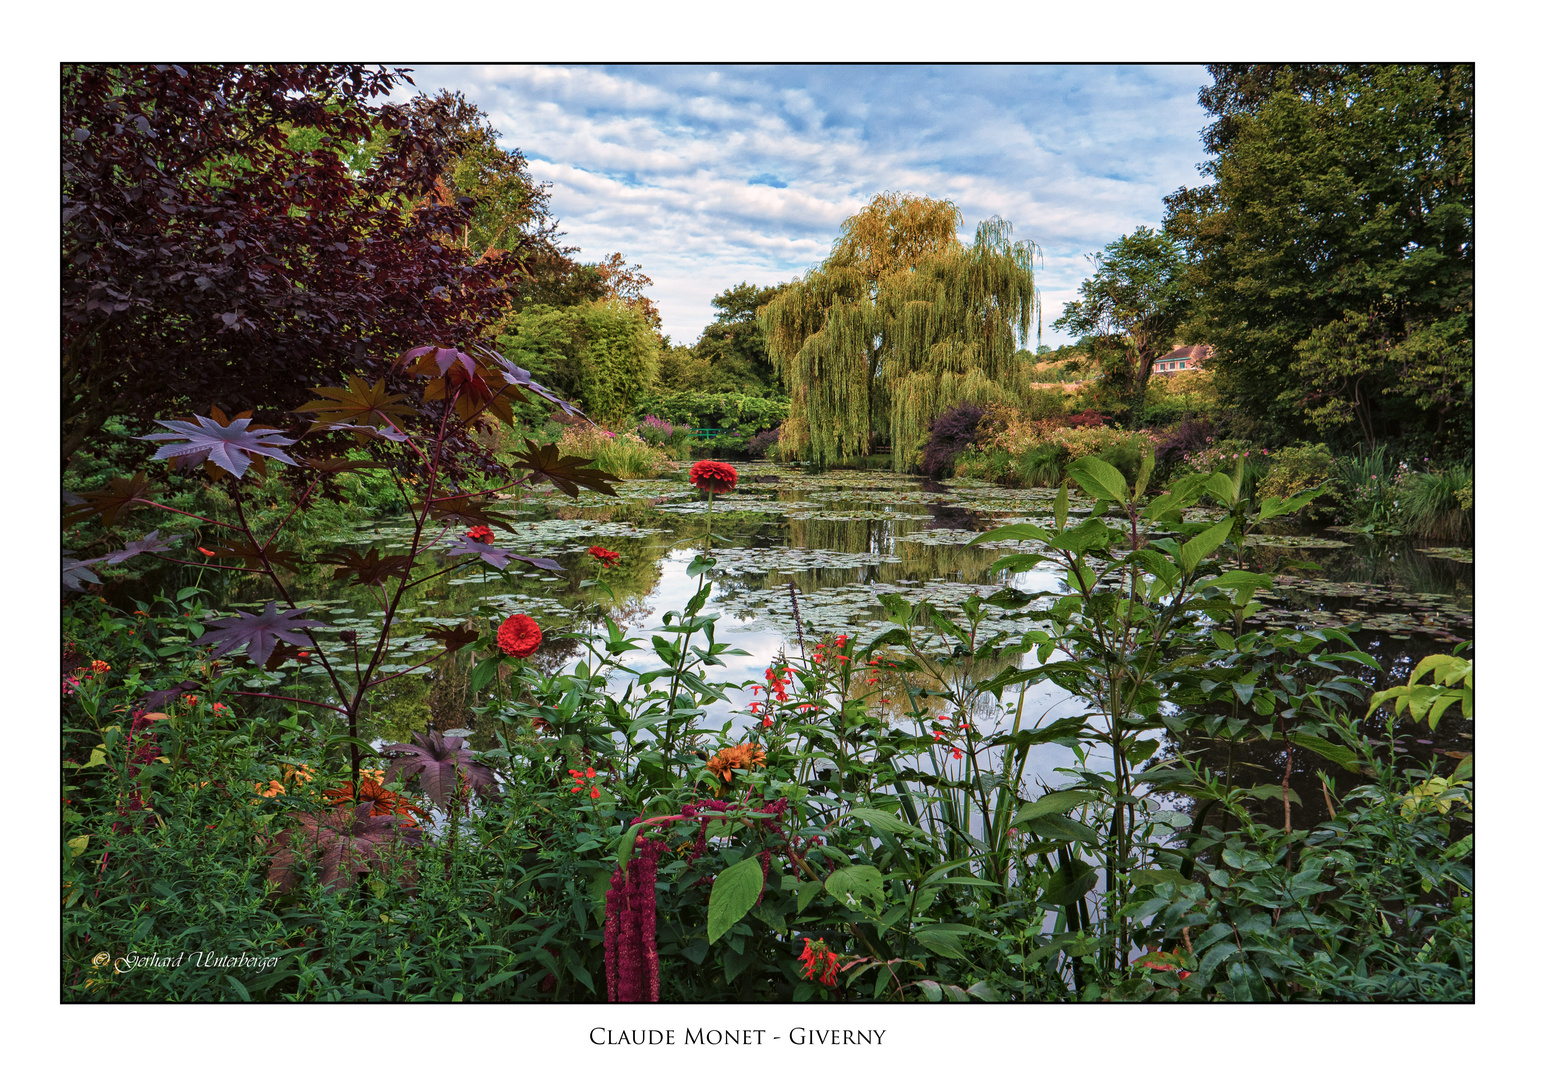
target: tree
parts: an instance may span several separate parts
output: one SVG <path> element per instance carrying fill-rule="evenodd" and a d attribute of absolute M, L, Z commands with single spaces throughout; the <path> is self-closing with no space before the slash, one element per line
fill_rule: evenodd
<path fill-rule="evenodd" d="M 962 400 L 979 402 L 1011 396 L 1033 373 L 1015 360 L 1016 349 L 1039 311 L 1032 270 L 1033 244 L 1011 240 L 1011 225 L 997 218 L 981 223 L 969 247 L 959 241 L 960 212 L 952 202 L 884 192 L 844 224 L 830 257 L 771 301 L 760 314 L 771 357 L 793 400 L 780 439 L 787 452 L 823 465 L 843 457 L 870 453 L 875 434 L 889 433 L 897 471 L 915 466 L 933 420 L 944 409 Z"/>
<path fill-rule="evenodd" d="M 447 153 L 434 194 L 440 202 L 469 198 L 469 214 L 456 241 L 470 253 L 494 253 L 521 246 L 529 255 L 543 248 L 560 255 L 573 250 L 557 247 L 557 222 L 550 216 L 550 185 L 536 182 L 529 173 L 527 161 L 518 149 L 504 150 L 496 144 L 502 133 L 492 127 L 484 111 L 459 93 L 441 89 L 437 95 L 418 94 L 407 106 L 415 119 Z"/>
<path fill-rule="evenodd" d="M 1106 246 L 1103 252 L 1087 256 L 1094 264 L 1094 275 L 1081 283 L 1079 300 L 1069 302 L 1053 327 L 1085 337 L 1091 335 L 1112 339 L 1126 346 L 1123 366 L 1128 369 L 1129 400 L 1138 420 L 1154 360 L 1172 342 L 1172 333 L 1187 311 L 1182 252 L 1171 237 L 1144 226 Z"/>
<path fill-rule="evenodd" d="M 1214 183 L 1169 196 L 1166 224 L 1191 253 L 1191 281 L 1200 305 L 1194 324 L 1217 350 L 1212 362 L 1222 400 L 1257 419 L 1271 440 L 1317 436 L 1342 446 L 1398 438 L 1409 446 L 1460 454 L 1471 447 L 1473 399 L 1474 165 L 1473 68 L 1466 65 L 1343 65 L 1320 68 L 1212 68 L 1216 84 L 1201 99 L 1218 119 L 1206 132 L 1217 156 L 1205 166 Z"/>
<path fill-rule="evenodd" d="M 711 304 L 717 311 L 716 320 L 705 328 L 695 347 L 696 353 L 709 363 L 711 385 L 703 388 L 711 391 L 751 391 L 775 388 L 778 384 L 775 368 L 768 350 L 765 330 L 757 320 L 757 312 L 777 296 L 785 286 L 760 287 L 743 282 L 713 297 Z"/>
<path fill-rule="evenodd" d="M 631 412 L 638 399 L 654 387 L 658 374 L 659 340 L 643 314 L 614 299 L 565 308 L 533 306 L 510 320 L 498 343 L 506 357 L 526 369 L 555 392 L 577 403 L 598 421 L 612 425 L 620 424 Z"/>
<path fill-rule="evenodd" d="M 662 324 L 662 319 L 655 304 L 645 293 L 646 289 L 653 285 L 652 279 L 643 272 L 640 264 L 627 264 L 620 251 L 612 254 L 594 268 L 604 289 L 601 299 L 617 301 L 641 315 L 657 334 Z"/>
<path fill-rule="evenodd" d="M 431 198 L 449 151 L 409 108 L 371 103 L 407 77 L 404 72 L 350 65 L 90 65 L 69 65 L 62 77 L 62 455 L 66 461 L 114 415 L 137 421 L 218 405 L 231 415 L 256 403 L 291 410 L 308 398 L 311 386 L 339 384 L 347 374 L 426 342 L 450 343 L 475 335 L 504 302 L 504 283 L 517 269 L 522 242 L 509 245 L 513 253 L 475 262 L 444 238 L 462 234 L 470 218 L 466 202 Z"/>

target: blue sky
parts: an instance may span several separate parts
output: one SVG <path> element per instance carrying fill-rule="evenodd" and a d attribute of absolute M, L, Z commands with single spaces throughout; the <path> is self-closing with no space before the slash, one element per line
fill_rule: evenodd
<path fill-rule="evenodd" d="M 1048 345 L 1066 340 L 1049 327 L 1090 269 L 1084 255 L 1141 226 L 1161 224 L 1163 195 L 1198 180 L 1199 132 L 1207 120 L 1195 97 L 1209 80 L 1202 66 L 806 65 L 452 65 L 415 67 L 412 76 L 421 90 L 458 89 L 487 112 L 505 146 L 522 150 L 536 179 L 551 183 L 551 207 L 586 262 L 619 250 L 654 280 L 653 295 L 674 343 L 690 344 L 713 317 L 710 297 L 743 280 L 765 285 L 791 279 L 826 257 L 841 222 L 880 191 L 895 190 L 954 200 L 962 210 L 966 238 L 983 218 L 999 214 L 1044 253 L 1038 273 Z"/>

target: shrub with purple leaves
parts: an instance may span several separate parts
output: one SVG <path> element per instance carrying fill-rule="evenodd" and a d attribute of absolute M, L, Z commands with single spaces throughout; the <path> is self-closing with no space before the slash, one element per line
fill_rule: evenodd
<path fill-rule="evenodd" d="M 962 403 L 945 410 L 934 420 L 930 438 L 922 453 L 921 472 L 934 478 L 940 478 L 950 471 L 955 458 L 975 441 L 984 409 L 978 405 Z"/>
<path fill-rule="evenodd" d="M 1187 419 L 1164 432 L 1156 433 L 1154 452 L 1158 465 L 1170 466 L 1182 460 L 1185 455 L 1205 449 L 1214 431 L 1208 419 Z"/>
<path fill-rule="evenodd" d="M 764 431 L 756 435 L 746 444 L 745 451 L 747 457 L 753 460 L 757 460 L 766 458 L 771 447 L 777 444 L 780 438 L 780 425 L 769 430 Z"/>

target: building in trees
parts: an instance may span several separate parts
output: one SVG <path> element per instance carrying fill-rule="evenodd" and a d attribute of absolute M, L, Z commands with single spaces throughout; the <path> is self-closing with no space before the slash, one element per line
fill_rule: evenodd
<path fill-rule="evenodd" d="M 870 454 L 876 438 L 889 437 L 897 471 L 915 467 L 933 421 L 945 408 L 962 401 L 1016 400 L 1033 379 L 1033 368 L 1015 357 L 1040 309 L 1031 262 L 1035 249 L 1031 242 L 1012 240 L 1011 225 L 997 218 L 982 223 L 968 246 L 959 240 L 960 213 L 953 202 L 885 192 L 844 223 L 829 257 L 760 310 L 769 353 L 792 398 L 789 417 L 782 427 L 784 454 L 824 465 L 845 457 Z"/>
<path fill-rule="evenodd" d="M 1212 352 L 1211 347 L 1205 344 L 1196 344 L 1188 346 L 1181 346 L 1162 356 L 1156 358 L 1153 362 L 1153 373 L 1162 376 L 1172 376 L 1184 371 L 1194 371 L 1203 370 L 1205 362 Z"/>

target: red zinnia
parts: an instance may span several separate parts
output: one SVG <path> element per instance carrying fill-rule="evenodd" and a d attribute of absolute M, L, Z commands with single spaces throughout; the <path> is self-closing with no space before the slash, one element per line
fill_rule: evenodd
<path fill-rule="evenodd" d="M 536 651 L 542 641 L 542 631 L 536 622 L 526 614 L 514 614 L 504 621 L 498 630 L 497 643 L 500 649 L 508 655 L 520 658 L 527 657 Z"/>
<path fill-rule="evenodd" d="M 494 534 L 488 526 L 482 525 L 469 530 L 465 535 L 467 539 L 487 543 L 492 543 L 495 538 Z"/>
<path fill-rule="evenodd" d="M 689 472 L 690 483 L 701 491 L 713 494 L 726 494 L 732 492 L 737 484 L 737 472 L 732 466 L 725 463 L 704 460 L 694 463 Z"/>
<path fill-rule="evenodd" d="M 587 553 L 608 569 L 614 566 L 621 558 L 620 553 L 608 550 L 599 545 L 589 548 Z"/>

